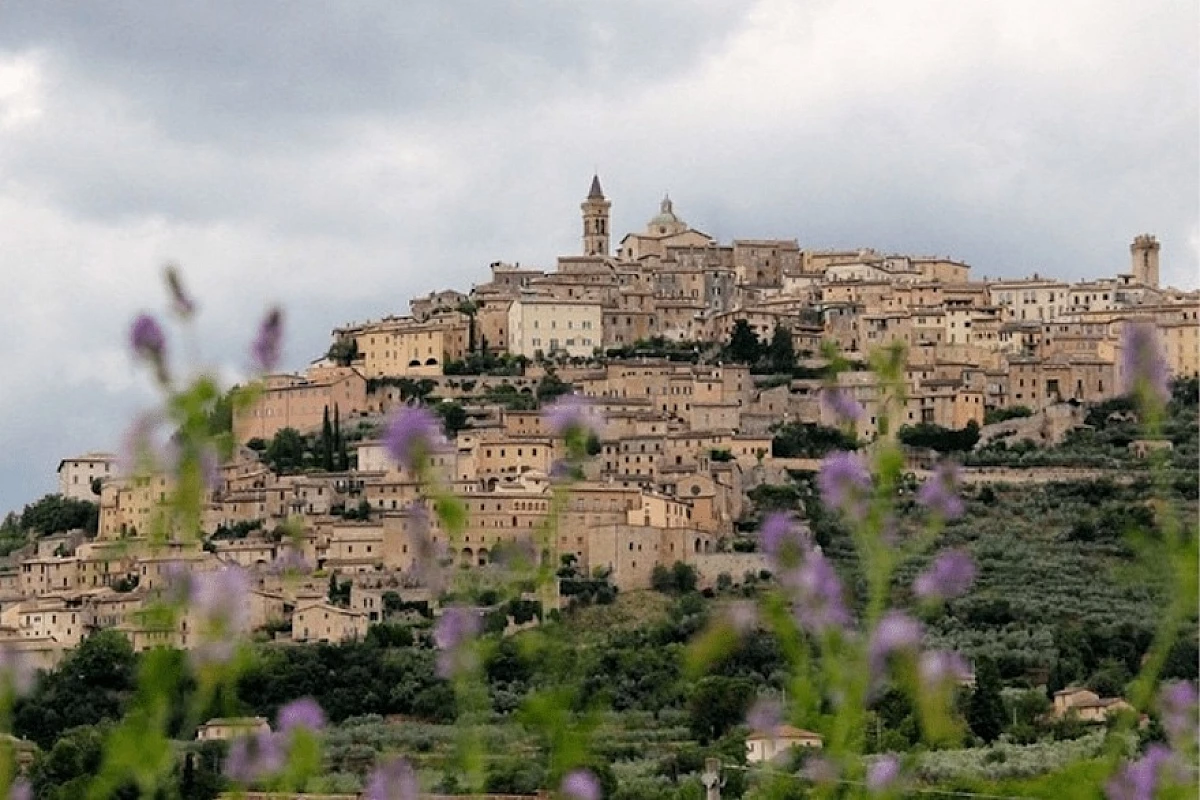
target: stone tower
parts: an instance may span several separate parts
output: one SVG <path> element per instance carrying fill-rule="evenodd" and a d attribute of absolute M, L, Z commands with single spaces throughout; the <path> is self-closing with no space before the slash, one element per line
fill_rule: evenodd
<path fill-rule="evenodd" d="M 1159 258 L 1160 244 L 1152 234 L 1141 234 L 1136 237 L 1130 246 L 1132 265 L 1132 271 L 1135 281 L 1144 285 L 1157 288 L 1159 284 Z"/>
<path fill-rule="evenodd" d="M 594 175 L 587 198 L 581 205 L 583 226 L 582 244 L 584 256 L 608 256 L 610 247 L 609 210 L 612 204 L 604 196 L 598 176 Z"/>

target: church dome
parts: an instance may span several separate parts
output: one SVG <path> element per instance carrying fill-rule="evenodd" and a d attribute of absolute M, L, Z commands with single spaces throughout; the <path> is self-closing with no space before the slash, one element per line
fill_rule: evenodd
<path fill-rule="evenodd" d="M 647 226 L 652 232 L 663 233 L 673 233 L 678 232 L 686 228 L 686 224 L 674 214 L 672 201 L 665 195 L 660 205 L 660 213 L 651 219 Z"/>

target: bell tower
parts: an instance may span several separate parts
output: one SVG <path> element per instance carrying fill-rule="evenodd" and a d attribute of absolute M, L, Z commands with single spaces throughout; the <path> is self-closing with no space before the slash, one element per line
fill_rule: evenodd
<path fill-rule="evenodd" d="M 602 190 L 598 175 L 594 175 L 587 198 L 581 205 L 583 228 L 582 240 L 583 256 L 608 256 L 610 243 L 609 214 L 611 202 L 606 199 Z"/>
<path fill-rule="evenodd" d="M 1159 287 L 1159 258 L 1160 244 L 1152 234 L 1141 234 L 1136 237 L 1130 246 L 1133 276 L 1136 282 L 1154 288 Z"/>

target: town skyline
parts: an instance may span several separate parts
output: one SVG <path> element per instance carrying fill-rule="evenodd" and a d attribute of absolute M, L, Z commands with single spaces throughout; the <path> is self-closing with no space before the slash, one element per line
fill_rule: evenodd
<path fill-rule="evenodd" d="M 805 248 L 804 242 L 795 237 L 760 237 L 768 241 L 797 241 L 802 251 L 815 252 L 854 252 L 882 256 L 894 255 L 944 259 L 971 267 L 970 280 L 976 282 L 1008 281 L 1026 279 L 1069 280 L 1050 273 L 1034 271 L 1011 275 L 1000 274 L 992 275 L 985 274 L 975 266 L 950 254 L 923 252 L 906 254 L 865 246 Z M 302 374 L 306 366 L 319 358 L 323 352 L 322 343 L 327 343 L 327 335 L 322 338 L 320 328 L 315 330 L 289 313 L 285 345 L 285 362 L 279 371 Z M 391 317 L 403 317 L 408 314 L 411 301 L 446 290 L 453 291 L 459 289 L 433 277 L 427 284 L 428 291 L 418 290 L 407 298 L 393 301 L 377 301 L 377 312 L 341 320 L 335 328 L 342 325 Z M 486 281 L 487 274 L 484 270 L 491 266 L 504 264 L 521 269 L 554 271 L 556 259 L 578 255 L 578 243 L 576 248 L 536 262 L 495 260 L 477 270 L 468 284 L 462 287 L 467 293 Z M 234 383 L 244 383 L 250 378 L 242 366 L 248 362 L 243 352 L 202 366 L 213 371 L 222 379 Z M 63 451 L 55 460 L 74 458 L 88 452 L 119 452 L 121 438 L 127 430 L 127 425 L 110 431 L 107 441 L 84 443 L 71 450 Z M 53 489 L 53 479 L 42 478 L 35 487 L 34 492 L 23 499 L 19 498 L 8 508 L 0 508 L 0 512 L 20 511 L 21 507 Z M 1127 254 L 1123 263 L 1116 265 L 1110 274 L 1086 274 L 1081 280 L 1104 279 L 1130 273 Z M 612 216 L 618 218 L 631 216 L 632 212 L 620 209 L 623 204 L 613 200 L 605 189 L 605 197 L 610 204 Z M 643 226 L 633 225 L 623 230 L 617 226 L 613 226 L 614 233 L 610 235 L 613 240 L 619 235 L 624 238 L 635 234 Z M 654 206 L 661 211 L 664 201 L 673 208 L 675 201 L 667 189 Z M 1171 267 L 1172 260 L 1169 251 L 1163 261 L 1162 275 L 1168 276 L 1178 271 Z M 298 352 L 297 342 L 308 342 L 314 339 L 316 348 L 306 352 Z M 621 255 L 615 245 L 608 256 L 615 261 L 621 261 Z M 593 187 L 602 178 L 597 170 L 587 182 Z M 760 238 L 733 236 L 729 241 Z M 579 218 L 575 211 L 577 244 Z M 165 297 L 159 304 L 160 309 L 166 308 Z M 688 228 L 704 228 L 703 224 L 693 227 L 689 220 Z M 4 487 L 0 486 L 0 498 L 5 495 Z M 147 402 L 151 402 L 152 394 L 146 393 Z M 202 310 L 205 304 L 202 297 L 199 302 Z M 1178 288 L 1165 283 L 1163 288 Z M 570 214 L 574 210 L 569 208 L 564 212 Z M 652 215 L 646 214 L 646 219 L 653 219 Z M 562 236 L 554 235 L 553 239 L 558 240 Z M 1125 238 L 1127 245 L 1131 236 Z M 184 270 L 184 279 L 189 278 Z"/>

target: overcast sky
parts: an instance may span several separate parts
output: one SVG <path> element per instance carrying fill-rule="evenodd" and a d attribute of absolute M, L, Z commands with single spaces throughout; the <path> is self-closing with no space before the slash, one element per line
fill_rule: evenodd
<path fill-rule="evenodd" d="M 406 311 L 410 295 L 485 281 L 492 260 L 544 265 L 579 248 L 579 206 L 595 168 L 613 205 L 614 236 L 644 225 L 666 189 L 689 224 L 720 238 L 789 237 L 808 247 L 858 247 L 963 258 L 978 276 L 1049 274 L 1073 279 L 1123 272 L 1134 233 L 1155 232 L 1162 243 L 1163 281 L 1194 288 L 1200 271 L 1197 4 L 1188 0 L 978 0 L 607 2 L 445 0 L 318 3 L 156 2 L 10 3 L 0 8 L 0 253 L 6 300 L 0 320 L 4 388 L 0 395 L 0 514 L 52 490 L 60 457 L 116 445 L 130 418 L 155 398 L 125 350 L 127 325 L 137 311 L 165 307 L 159 275 L 164 260 L 177 260 L 201 305 L 192 361 L 237 373 L 261 311 L 277 301 L 288 311 L 287 363 L 296 368 L 323 352 L 335 324 Z"/>

